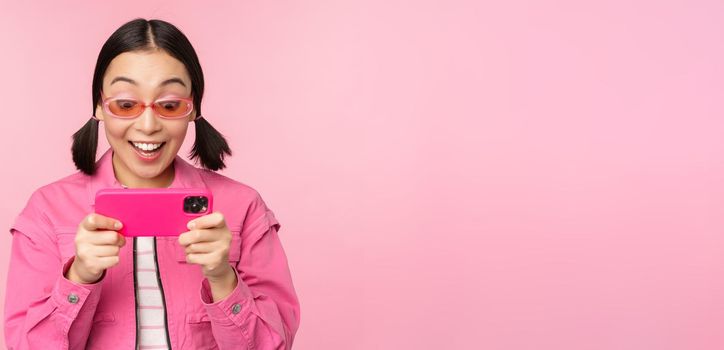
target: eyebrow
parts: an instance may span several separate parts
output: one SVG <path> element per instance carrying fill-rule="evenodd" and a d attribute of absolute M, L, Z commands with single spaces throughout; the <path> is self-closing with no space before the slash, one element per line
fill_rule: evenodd
<path fill-rule="evenodd" d="M 158 87 L 162 87 L 173 83 L 178 83 L 185 87 L 186 87 L 186 84 L 179 78 L 174 77 L 166 80 L 162 82 Z M 120 81 L 124 81 L 130 83 L 134 85 L 138 85 L 137 82 L 129 78 L 122 76 L 118 76 L 113 79 L 110 84 L 111 85 L 116 82 Z"/>

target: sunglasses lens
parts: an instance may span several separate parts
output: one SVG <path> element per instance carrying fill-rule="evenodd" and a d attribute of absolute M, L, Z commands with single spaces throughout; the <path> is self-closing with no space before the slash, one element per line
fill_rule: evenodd
<path fill-rule="evenodd" d="M 163 116 L 167 118 L 178 118 L 186 116 L 191 111 L 192 105 L 188 102 L 184 100 L 178 99 L 166 99 L 168 100 L 157 101 L 155 104 L 155 108 L 158 113 Z"/>
<path fill-rule="evenodd" d="M 129 99 L 117 99 L 109 102 L 108 107 L 111 113 L 118 117 L 125 118 L 131 118 L 136 116 L 140 113 L 142 108 L 141 104 L 136 101 Z"/>

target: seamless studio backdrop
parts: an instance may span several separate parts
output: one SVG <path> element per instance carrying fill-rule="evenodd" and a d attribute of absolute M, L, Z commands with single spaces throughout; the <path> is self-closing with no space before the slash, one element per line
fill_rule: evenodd
<path fill-rule="evenodd" d="M 294 349 L 480 349 L 663 350 L 724 348 L 724 136 L 724 88 L 724 3 L 717 1 L 486 1 L 278 1 L 126 1 L 122 3 L 31 1 L 0 1 L 0 92 L 3 102 L 0 202 L 0 296 L 3 300 L 11 236 L 7 230 L 34 189 L 75 171 L 70 155 L 71 135 L 90 117 L 92 69 L 103 41 L 121 24 L 135 17 L 166 19 L 184 31 L 197 50 L 206 78 L 203 115 L 226 136 L 234 153 L 223 173 L 256 188 L 275 212 L 301 306 L 301 322 Z M 188 154 L 194 131 L 192 126 L 180 155 Z M 108 147 L 101 129 L 99 152 Z"/>

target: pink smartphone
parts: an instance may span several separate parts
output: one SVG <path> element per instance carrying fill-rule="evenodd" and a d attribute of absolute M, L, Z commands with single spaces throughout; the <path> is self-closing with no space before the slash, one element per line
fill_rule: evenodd
<path fill-rule="evenodd" d="M 196 188 L 146 188 L 130 189 L 114 188 L 112 189 L 101 189 L 96 193 L 95 206 L 95 213 L 117 219 L 123 223 L 122 229 L 118 231 L 125 236 L 175 236 L 187 231 L 187 223 L 195 218 L 213 213 L 213 195 L 208 189 Z"/>

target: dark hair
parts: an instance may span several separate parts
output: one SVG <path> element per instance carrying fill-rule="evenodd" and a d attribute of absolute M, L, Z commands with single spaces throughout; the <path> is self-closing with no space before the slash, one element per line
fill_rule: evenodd
<path fill-rule="evenodd" d="M 198 159 L 204 168 L 215 171 L 225 168 L 224 155 L 231 155 L 231 151 L 224 137 L 207 122 L 205 118 L 201 118 L 201 104 L 204 88 L 204 79 L 199 60 L 191 44 L 185 35 L 175 26 L 162 20 L 137 18 L 126 23 L 117 29 L 102 46 L 97 60 L 92 83 L 93 116 L 83 127 L 73 134 L 72 154 L 74 163 L 79 170 L 88 175 L 93 175 L 95 171 L 99 121 L 95 117 L 95 111 L 101 100 L 101 93 L 104 74 L 113 59 L 124 52 L 135 51 L 163 50 L 184 64 L 192 81 L 192 96 L 197 118 L 194 120 L 196 132 L 195 141 L 190 154 L 190 159 Z"/>

